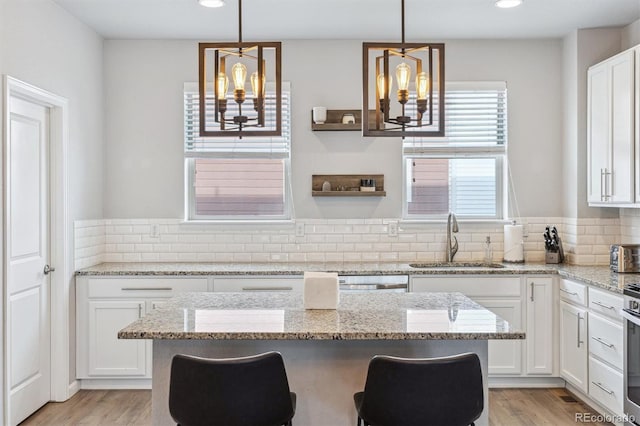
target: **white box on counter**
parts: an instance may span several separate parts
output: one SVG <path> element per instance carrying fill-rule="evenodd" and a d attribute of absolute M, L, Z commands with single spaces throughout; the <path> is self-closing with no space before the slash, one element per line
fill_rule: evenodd
<path fill-rule="evenodd" d="M 304 272 L 303 298 L 305 309 L 337 309 L 339 302 L 339 281 L 337 273 L 317 272 Z"/>

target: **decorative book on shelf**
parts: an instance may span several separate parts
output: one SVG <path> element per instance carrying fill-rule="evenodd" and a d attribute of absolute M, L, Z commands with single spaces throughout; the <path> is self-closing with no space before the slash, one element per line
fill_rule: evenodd
<path fill-rule="evenodd" d="M 384 189 L 384 174 L 347 174 L 345 175 L 312 175 L 312 196 L 374 196 L 378 197 L 387 195 Z"/>

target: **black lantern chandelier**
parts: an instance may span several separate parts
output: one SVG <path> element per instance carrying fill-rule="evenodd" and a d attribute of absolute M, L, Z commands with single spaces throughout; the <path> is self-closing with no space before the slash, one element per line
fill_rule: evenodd
<path fill-rule="evenodd" d="M 363 111 L 369 111 L 369 120 L 363 120 L 363 136 L 418 137 L 444 137 L 444 43 L 405 43 L 405 1 L 401 0 L 402 30 L 402 43 L 363 42 Z M 394 86 L 391 70 L 395 71 L 397 91 L 393 97 Z"/>
<path fill-rule="evenodd" d="M 242 0 L 238 0 L 238 8 L 239 34 L 237 43 L 199 43 L 199 91 L 200 103 L 199 117 L 200 137 L 281 136 L 282 93 L 281 76 L 281 42 L 242 42 Z M 251 94 L 246 90 L 248 74 L 251 87 Z M 233 90 L 229 91 L 229 74 L 233 83 Z"/>

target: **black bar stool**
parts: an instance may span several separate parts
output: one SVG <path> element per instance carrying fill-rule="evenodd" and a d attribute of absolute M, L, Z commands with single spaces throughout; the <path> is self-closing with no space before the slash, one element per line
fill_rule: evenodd
<path fill-rule="evenodd" d="M 292 419 L 295 413 L 296 394 L 290 391 L 282 355 L 276 351 L 253 356 L 224 359 L 210 359 L 184 355 L 177 355 L 172 359 L 169 396 L 169 409 L 172 417 L 180 426 L 223 426 L 292 426 Z"/>
<path fill-rule="evenodd" d="M 426 426 L 430 425 L 445 426 L 473 425 L 480 416 L 484 407 L 482 372 L 478 356 L 472 352 L 448 357 L 436 358 L 411 359 L 386 356 L 374 356 L 370 362 L 364 392 L 358 392 L 353 396 L 358 414 L 358 426 L 362 424 L 380 426 Z"/>

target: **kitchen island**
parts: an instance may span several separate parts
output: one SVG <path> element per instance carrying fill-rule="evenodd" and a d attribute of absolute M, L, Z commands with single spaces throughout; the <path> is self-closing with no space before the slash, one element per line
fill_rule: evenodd
<path fill-rule="evenodd" d="M 304 310 L 301 294 L 267 292 L 261 293 L 182 293 L 120 331 L 118 337 L 122 339 L 153 339 L 152 417 L 154 425 L 174 424 L 168 412 L 169 371 L 173 356 L 179 353 L 218 358 L 250 355 L 275 350 L 283 354 L 291 389 L 299 395 L 294 423 L 298 425 L 351 425 L 355 423 L 356 415 L 352 397 L 354 393 L 363 389 L 369 360 L 377 354 L 411 357 L 434 357 L 469 352 L 476 352 L 481 360 L 485 398 L 485 411 L 476 424 L 488 425 L 487 344 L 488 339 L 525 339 L 524 331 L 512 329 L 506 321 L 459 293 L 342 294 L 338 310 Z"/>

